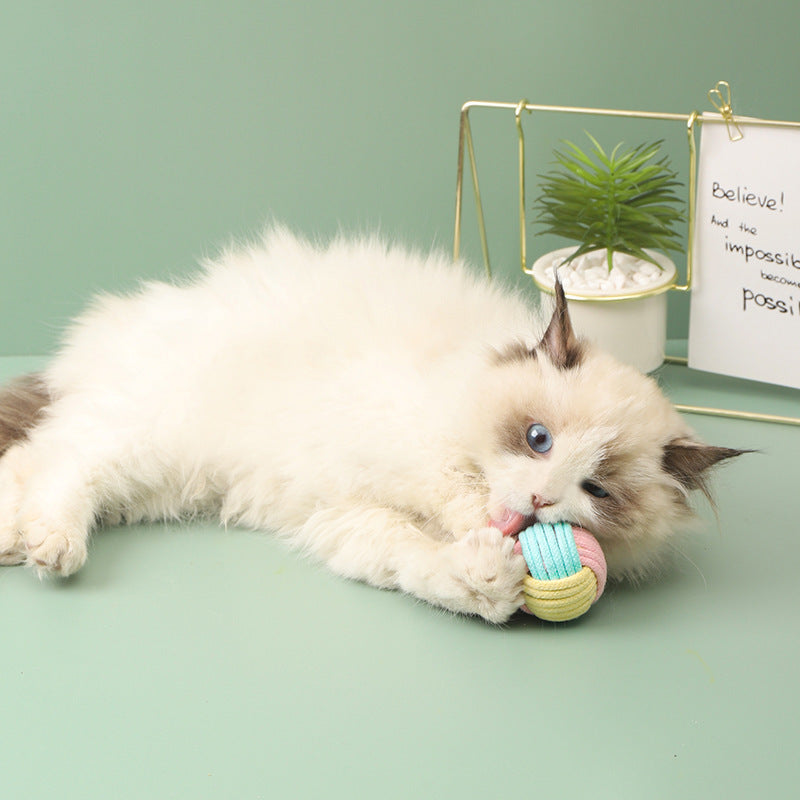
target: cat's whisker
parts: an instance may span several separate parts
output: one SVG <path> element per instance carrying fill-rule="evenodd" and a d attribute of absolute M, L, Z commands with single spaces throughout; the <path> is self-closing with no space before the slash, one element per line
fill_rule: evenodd
<path fill-rule="evenodd" d="M 671 550 L 692 566 L 703 581 L 703 586 L 706 591 L 708 588 L 708 582 L 701 568 L 677 543 L 669 542 L 666 546 Z"/>

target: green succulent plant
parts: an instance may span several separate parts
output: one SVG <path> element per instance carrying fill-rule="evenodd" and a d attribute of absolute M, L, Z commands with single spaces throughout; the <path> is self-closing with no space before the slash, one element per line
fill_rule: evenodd
<path fill-rule="evenodd" d="M 533 205 L 540 218 L 534 223 L 543 227 L 542 233 L 552 233 L 580 243 L 565 261 L 570 261 L 592 250 L 606 248 L 608 269 L 612 268 L 613 252 L 629 254 L 660 266 L 643 248 L 679 252 L 683 250 L 681 237 L 674 227 L 684 220 L 683 201 L 674 191 L 680 184 L 666 157 L 654 161 L 661 148 L 662 140 L 623 150 L 623 143 L 617 144 L 610 154 L 606 153 L 594 137 L 587 133 L 593 147 L 589 155 L 572 142 L 564 140 L 565 151 L 554 150 L 555 161 L 561 168 L 541 176 L 541 194 Z"/>

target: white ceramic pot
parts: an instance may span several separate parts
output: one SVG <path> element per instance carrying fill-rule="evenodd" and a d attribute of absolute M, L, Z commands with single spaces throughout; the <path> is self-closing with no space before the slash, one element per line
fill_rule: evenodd
<path fill-rule="evenodd" d="M 587 289 L 566 291 L 572 323 L 577 333 L 593 341 L 620 360 L 646 372 L 654 370 L 663 363 L 666 338 L 667 308 L 667 291 L 675 284 L 677 271 L 673 262 L 661 253 L 648 250 L 663 269 L 657 283 L 644 289 L 634 289 L 607 291 Z M 546 277 L 545 271 L 558 257 L 565 258 L 576 248 L 568 247 L 547 254 L 536 260 L 531 270 L 535 282 L 540 289 L 550 294 L 554 293 L 553 280 Z"/>

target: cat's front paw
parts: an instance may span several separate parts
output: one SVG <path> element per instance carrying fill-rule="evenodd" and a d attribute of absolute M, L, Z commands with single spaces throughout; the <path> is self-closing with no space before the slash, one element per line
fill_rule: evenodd
<path fill-rule="evenodd" d="M 86 537 L 73 531 L 51 527 L 40 521 L 26 526 L 24 540 L 27 553 L 27 564 L 36 569 L 41 577 L 50 574 L 68 576 L 82 567 L 87 557 Z"/>
<path fill-rule="evenodd" d="M 504 537 L 496 528 L 483 528 L 472 531 L 452 545 L 453 569 L 452 578 L 457 589 L 456 596 L 462 607 L 454 609 L 470 614 L 476 614 L 493 623 L 505 622 L 523 603 L 523 580 L 528 570 L 523 557 L 514 553 L 514 540 L 510 537 Z"/>

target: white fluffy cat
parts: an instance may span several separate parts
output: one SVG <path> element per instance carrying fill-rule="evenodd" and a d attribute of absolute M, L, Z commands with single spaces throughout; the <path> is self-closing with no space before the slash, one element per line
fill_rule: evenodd
<path fill-rule="evenodd" d="M 525 561 L 514 552 L 514 535 L 530 521 L 570 520 L 593 532 L 604 547 L 611 575 L 636 575 L 650 568 L 691 515 L 686 497 L 693 488 L 705 489 L 704 475 L 711 465 L 740 451 L 700 445 L 653 381 L 574 338 L 562 294 L 546 330 L 523 300 L 440 256 L 419 256 L 374 240 L 338 240 L 324 248 L 299 240 L 283 229 L 272 229 L 259 245 L 226 253 L 189 285 L 148 284 L 134 297 L 102 296 L 73 326 L 59 355 L 42 375 L 26 378 L 0 398 L 0 564 L 28 563 L 41 573 L 71 574 L 85 564 L 89 532 L 97 524 L 214 514 L 224 522 L 275 531 L 341 575 L 409 593 L 438 606 L 501 623 L 521 605 Z"/>

